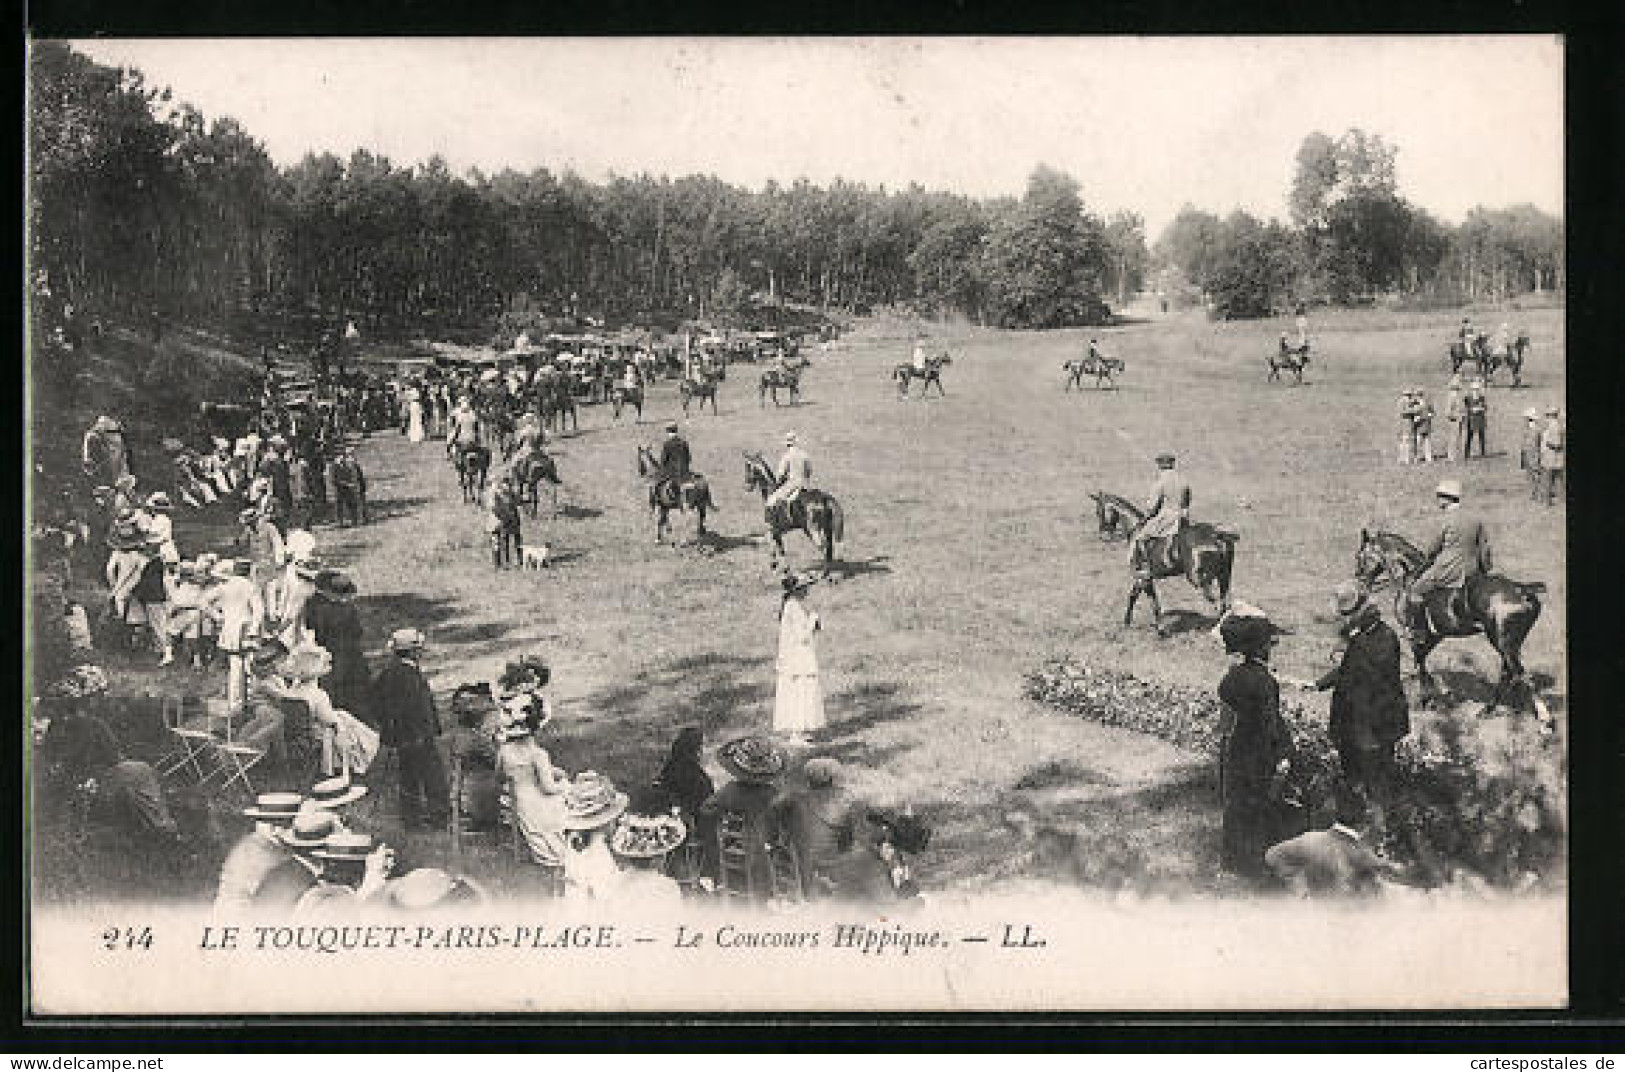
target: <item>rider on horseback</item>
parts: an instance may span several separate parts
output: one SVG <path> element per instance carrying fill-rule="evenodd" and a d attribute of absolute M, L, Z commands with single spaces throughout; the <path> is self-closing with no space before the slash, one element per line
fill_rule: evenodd
<path fill-rule="evenodd" d="M 1157 456 L 1156 461 L 1159 471 L 1147 500 L 1145 520 L 1132 533 L 1130 552 L 1130 564 L 1138 574 L 1148 577 L 1151 571 L 1149 563 L 1145 561 L 1146 542 L 1153 538 L 1167 539 L 1176 536 L 1189 519 L 1192 494 L 1189 482 L 1175 469 L 1176 459 L 1171 452 L 1163 452 Z"/>
<path fill-rule="evenodd" d="M 1437 534 L 1427 552 L 1427 564 L 1411 583 L 1407 595 L 1407 617 L 1413 629 L 1425 627 L 1426 601 L 1429 594 L 1437 591 L 1456 592 L 1463 588 L 1471 577 L 1489 572 L 1493 567 L 1490 541 L 1483 524 L 1477 517 L 1461 511 L 1462 487 L 1457 479 L 1444 479 L 1437 486 L 1436 495 L 1440 510 L 1445 514 Z"/>
<path fill-rule="evenodd" d="M 691 457 L 689 445 L 679 432 L 678 425 L 674 422 L 666 426 L 667 437 L 662 446 L 659 460 L 661 481 L 674 483 L 679 489 L 691 476 Z"/>
<path fill-rule="evenodd" d="M 923 334 L 916 334 L 912 355 L 912 364 L 915 371 L 923 375 L 927 370 L 927 358 Z"/>
<path fill-rule="evenodd" d="M 780 483 L 767 500 L 765 506 L 770 517 L 777 508 L 788 512 L 800 494 L 807 487 L 812 475 L 810 457 L 804 449 L 799 446 L 797 434 L 793 430 L 785 436 L 786 447 L 774 472 Z"/>
<path fill-rule="evenodd" d="M 478 445 L 480 422 L 469 395 L 465 393 L 460 396 L 456 407 L 449 417 L 450 432 L 447 445 L 448 454 L 454 453 L 459 447 Z"/>

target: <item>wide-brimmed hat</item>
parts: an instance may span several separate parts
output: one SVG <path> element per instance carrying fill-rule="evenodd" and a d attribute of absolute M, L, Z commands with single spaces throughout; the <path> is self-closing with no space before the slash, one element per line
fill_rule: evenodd
<path fill-rule="evenodd" d="M 145 546 L 147 534 L 135 519 L 131 517 L 118 519 L 111 528 L 106 538 L 107 546 L 114 550 L 133 550 Z"/>
<path fill-rule="evenodd" d="M 273 822 L 291 822 L 300 812 L 305 799 L 301 794 L 290 792 L 271 792 L 257 795 L 253 804 L 242 811 L 243 816 Z"/>
<path fill-rule="evenodd" d="M 261 515 L 256 507 L 249 507 L 239 511 L 238 518 L 239 523 L 246 525 L 255 523 Z"/>
<path fill-rule="evenodd" d="M 115 432 L 123 430 L 121 424 L 115 419 L 106 415 L 101 415 L 92 423 L 92 430 L 98 432 Z"/>
<path fill-rule="evenodd" d="M 168 512 L 173 510 L 173 504 L 168 494 L 160 490 L 154 492 L 146 498 L 145 505 L 150 510 Z"/>
<path fill-rule="evenodd" d="M 333 809 L 354 802 L 367 794 L 368 786 L 353 782 L 347 774 L 317 782 L 312 788 L 308 797 L 310 806 L 321 809 Z"/>
<path fill-rule="evenodd" d="M 387 646 L 392 652 L 421 651 L 426 643 L 424 635 L 417 629 L 409 627 L 395 630 L 388 639 Z"/>
<path fill-rule="evenodd" d="M 1440 481 L 1436 488 L 1436 496 L 1445 497 L 1459 501 L 1462 497 L 1462 487 L 1459 480 L 1452 478 L 1447 478 Z"/>
<path fill-rule="evenodd" d="M 668 424 L 665 428 L 666 432 L 675 434 L 679 431 L 677 423 L 673 422 Z"/>
<path fill-rule="evenodd" d="M 1526 409 L 1523 414 L 1526 420 L 1537 420 L 1541 415 L 1539 411 L 1535 408 L 1531 407 Z"/>
<path fill-rule="evenodd" d="M 729 773 L 742 781 L 773 782 L 783 774 L 786 764 L 785 752 L 769 739 L 759 736 L 746 736 L 726 743 L 718 749 L 718 760 Z"/>
<path fill-rule="evenodd" d="M 623 818 L 611 836 L 609 846 L 614 855 L 630 859 L 645 859 L 662 856 L 681 845 L 687 836 L 687 828 L 681 819 L 674 815 L 663 815 L 651 817 L 629 816 Z"/>
<path fill-rule="evenodd" d="M 315 558 L 316 542 L 316 537 L 306 529 L 293 529 L 288 532 L 284 542 L 285 554 L 290 561 Z"/>
<path fill-rule="evenodd" d="M 334 601 L 345 602 L 353 598 L 357 590 L 355 583 L 346 574 L 339 570 L 327 569 L 316 575 L 314 582 L 316 590 L 325 597 Z"/>
<path fill-rule="evenodd" d="M 352 831 L 337 831 L 327 837 L 322 847 L 311 854 L 323 860 L 364 862 L 368 856 L 376 847 L 373 837 L 368 833 Z"/>
<path fill-rule="evenodd" d="M 405 911 L 423 911 L 436 908 L 461 891 L 472 895 L 475 900 L 484 901 L 487 897 L 477 885 L 465 878 L 453 875 L 439 868 L 419 868 L 388 882 L 385 887 L 384 900 L 393 907 Z"/>
<path fill-rule="evenodd" d="M 624 812 L 629 803 L 628 795 L 618 791 L 608 778 L 594 771 L 585 771 L 576 777 L 564 794 L 565 813 L 562 824 L 565 830 L 594 830 L 611 823 Z"/>
<path fill-rule="evenodd" d="M 1249 652 L 1273 641 L 1280 631 L 1269 619 L 1264 617 L 1229 615 L 1219 623 L 1220 637 L 1227 653 Z"/>
<path fill-rule="evenodd" d="M 304 580 L 315 581 L 322 573 L 327 571 L 327 567 L 319 558 L 313 557 L 295 559 L 292 563 L 292 567 L 296 575 Z"/>
<path fill-rule="evenodd" d="M 1344 581 L 1334 589 L 1334 602 L 1337 613 L 1344 617 L 1349 617 L 1357 613 L 1369 605 L 1369 596 L 1364 586 L 1355 581 Z"/>
<path fill-rule="evenodd" d="M 249 662 L 255 674 L 266 674 L 279 669 L 282 661 L 288 655 L 288 649 L 282 642 L 273 638 L 262 639 L 252 650 Z"/>
<path fill-rule="evenodd" d="M 550 724 L 554 715 L 538 694 L 528 691 L 506 696 L 499 701 L 499 735 L 505 740 L 516 740 L 532 734 Z"/>
<path fill-rule="evenodd" d="M 337 816 L 331 811 L 318 807 L 311 807 L 308 799 L 303 809 L 293 816 L 286 829 L 278 832 L 278 837 L 284 845 L 297 851 L 310 851 L 323 847 L 330 836 L 339 831 L 340 825 Z"/>

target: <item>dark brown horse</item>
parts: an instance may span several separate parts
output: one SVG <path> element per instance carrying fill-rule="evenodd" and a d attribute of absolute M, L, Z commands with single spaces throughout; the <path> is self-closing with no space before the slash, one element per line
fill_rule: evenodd
<path fill-rule="evenodd" d="M 836 544 L 844 537 L 844 512 L 836 499 L 825 492 L 813 489 L 806 489 L 786 508 L 764 510 L 764 514 L 774 545 L 772 564 L 776 567 L 785 554 L 782 540 L 785 533 L 797 530 L 802 531 L 821 553 L 823 561 L 823 576 L 827 577 L 833 564 Z M 760 491 L 764 503 L 780 484 L 771 467 L 760 454 L 745 451 L 745 489 Z"/>
<path fill-rule="evenodd" d="M 1494 574 L 1475 574 L 1459 592 L 1432 592 L 1414 614 L 1407 595 L 1411 582 L 1426 566 L 1426 555 L 1399 534 L 1363 530 L 1355 561 L 1355 577 L 1369 589 L 1392 583 L 1395 590 L 1394 617 L 1408 631 L 1424 703 L 1430 703 L 1442 695 L 1426 667 L 1426 658 L 1443 639 L 1485 635 L 1501 658 L 1502 672 L 1492 699 L 1492 707 L 1508 698 L 1517 685 L 1527 686 L 1545 722 L 1544 706 L 1539 702 L 1521 661 L 1521 646 L 1540 615 L 1543 582 L 1521 583 Z"/>
<path fill-rule="evenodd" d="M 537 518 L 539 510 L 540 487 L 544 482 L 550 485 L 552 513 L 557 514 L 558 489 L 562 482 L 552 457 L 539 449 L 533 449 L 514 460 L 510 469 L 519 503 L 527 507 L 532 520 Z"/>
<path fill-rule="evenodd" d="M 1157 540 L 1145 549 L 1142 561 L 1136 566 L 1125 612 L 1124 625 L 1131 625 L 1134 608 L 1140 595 L 1148 595 L 1153 606 L 1158 634 L 1167 635 L 1154 582 L 1158 579 L 1183 576 L 1200 591 L 1221 615 L 1228 609 L 1235 548 L 1240 535 L 1206 523 L 1186 523 L 1174 538 Z M 1099 532 L 1102 540 L 1128 539 L 1146 519 L 1141 509 L 1121 496 L 1100 491 L 1089 495 L 1096 503 Z"/>
<path fill-rule="evenodd" d="M 717 415 L 717 401 L 718 383 L 722 376 L 706 371 L 701 371 L 696 378 L 684 377 L 679 384 L 679 391 L 684 413 L 688 413 L 691 402 L 698 402 L 701 411 L 708 400 L 713 408 L 713 414 Z"/>
<path fill-rule="evenodd" d="M 1269 372 L 1267 382 L 1281 382 L 1283 371 L 1292 373 L 1295 378 L 1293 385 L 1302 385 L 1303 375 L 1310 362 L 1310 348 L 1307 342 L 1295 348 L 1287 344 L 1283 340 L 1276 349 L 1268 354 L 1267 361 Z"/>
<path fill-rule="evenodd" d="M 662 542 L 669 524 L 668 515 L 672 510 L 693 511 L 697 516 L 696 538 L 704 536 L 707 512 L 716 509 L 706 479 L 698 473 L 691 473 L 687 479 L 680 482 L 663 477 L 659 463 L 648 447 L 638 444 L 638 464 L 639 474 L 650 481 L 649 492 L 650 507 L 656 518 L 656 543 Z"/>
<path fill-rule="evenodd" d="M 1064 389 L 1070 391 L 1075 387 L 1081 391 L 1083 376 L 1089 375 L 1094 377 L 1097 390 L 1108 386 L 1116 389 L 1115 375 L 1125 370 L 1125 363 L 1121 359 L 1103 356 L 1098 358 L 1091 357 L 1071 359 L 1063 363 L 1062 368 L 1069 374 Z"/>
<path fill-rule="evenodd" d="M 933 383 L 938 389 L 939 395 L 945 397 L 945 390 L 941 378 L 941 368 L 952 364 L 952 358 L 948 353 L 944 352 L 927 358 L 923 370 L 916 368 L 911 362 L 899 364 L 894 367 L 892 375 L 898 386 L 898 398 L 907 398 L 912 380 L 917 378 L 923 381 L 920 396 L 925 398 Z"/>
<path fill-rule="evenodd" d="M 759 400 L 761 405 L 765 407 L 766 398 L 770 392 L 776 407 L 780 405 L 778 391 L 783 388 L 789 391 L 790 406 L 798 405 L 800 396 L 800 368 L 781 368 L 775 367 L 764 370 L 761 374 L 759 382 Z"/>
<path fill-rule="evenodd" d="M 464 443 L 459 445 L 454 455 L 454 464 L 458 474 L 464 502 L 478 505 L 485 489 L 492 454 L 488 447 L 475 443 Z"/>
<path fill-rule="evenodd" d="M 619 422 L 623 407 L 629 405 L 635 409 L 636 413 L 635 423 L 641 423 L 644 393 L 642 385 L 629 387 L 618 379 L 611 390 L 612 420 Z"/>

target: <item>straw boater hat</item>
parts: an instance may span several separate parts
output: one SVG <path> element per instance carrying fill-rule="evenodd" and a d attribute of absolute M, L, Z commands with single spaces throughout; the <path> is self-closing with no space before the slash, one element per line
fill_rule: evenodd
<path fill-rule="evenodd" d="M 143 547 L 146 542 L 146 534 L 133 517 L 118 519 L 111 528 L 106 539 L 107 546 L 116 551 L 133 550 Z"/>
<path fill-rule="evenodd" d="M 256 795 L 255 803 L 241 812 L 245 816 L 261 820 L 285 824 L 291 822 L 300 812 L 305 799 L 299 793 L 285 792 L 273 792 Z"/>
<path fill-rule="evenodd" d="M 604 776 L 593 771 L 585 771 L 576 777 L 564 794 L 565 814 L 562 825 L 565 830 L 595 830 L 610 824 L 624 812 L 629 803 L 627 794 L 617 791 L 612 782 Z"/>
<path fill-rule="evenodd" d="M 369 788 L 363 784 L 354 783 L 348 775 L 342 775 L 316 783 L 312 788 L 308 799 L 310 807 L 330 810 L 354 802 L 367 794 Z"/>
<path fill-rule="evenodd" d="M 173 510 L 173 504 L 168 494 L 160 490 L 149 495 L 145 502 L 146 508 L 153 511 L 164 512 L 169 512 Z"/>
<path fill-rule="evenodd" d="M 363 832 L 337 831 L 327 837 L 322 847 L 314 851 L 312 855 L 325 860 L 340 862 L 345 861 L 364 862 L 368 856 L 376 847 L 372 835 Z"/>
<path fill-rule="evenodd" d="M 1539 411 L 1532 407 L 1526 409 L 1524 412 L 1525 419 L 1531 421 L 1539 419 L 1540 415 Z"/>
<path fill-rule="evenodd" d="M 786 760 L 784 751 L 767 738 L 759 736 L 747 736 L 729 742 L 718 749 L 717 756 L 723 767 L 737 779 L 748 782 L 769 783 L 776 781 L 785 770 Z"/>
<path fill-rule="evenodd" d="M 313 557 L 303 557 L 293 560 L 293 569 L 297 576 L 305 580 L 312 581 L 316 580 L 327 568 L 319 558 Z"/>
<path fill-rule="evenodd" d="M 340 827 L 337 816 L 331 811 L 311 807 L 307 806 L 292 817 L 286 829 L 278 831 L 279 838 L 284 845 L 296 851 L 309 852 L 323 847 L 328 837 L 337 832 Z"/>
<path fill-rule="evenodd" d="M 1459 502 L 1462 497 L 1462 487 L 1460 481 L 1452 478 L 1447 478 L 1440 481 L 1436 488 L 1436 493 L 1438 497 L 1448 498 Z"/>
<path fill-rule="evenodd" d="M 386 884 L 384 898 L 387 903 L 397 909 L 408 911 L 423 911 L 437 908 L 461 893 L 478 902 L 485 902 L 488 898 L 484 891 L 472 881 L 437 868 L 418 868 Z"/>
<path fill-rule="evenodd" d="M 662 815 L 648 818 L 633 816 L 623 818 L 610 838 L 610 850 L 615 856 L 631 859 L 646 859 L 663 856 L 682 844 L 687 836 L 686 826 L 680 818 L 672 815 Z"/>

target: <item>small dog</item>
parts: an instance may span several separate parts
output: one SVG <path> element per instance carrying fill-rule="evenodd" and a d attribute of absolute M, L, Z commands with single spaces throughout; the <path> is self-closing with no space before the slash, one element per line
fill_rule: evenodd
<path fill-rule="evenodd" d="M 547 558 L 549 550 L 546 545 L 537 546 L 523 545 L 521 549 L 521 568 L 537 570 L 548 568 Z"/>

